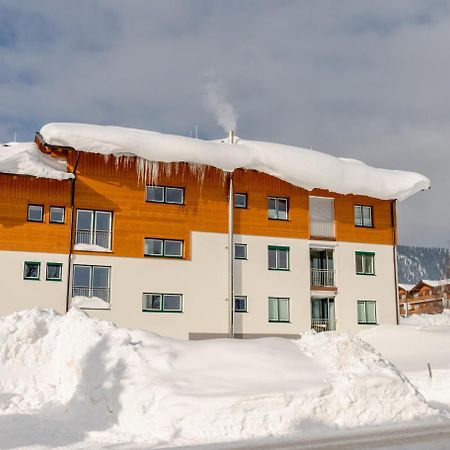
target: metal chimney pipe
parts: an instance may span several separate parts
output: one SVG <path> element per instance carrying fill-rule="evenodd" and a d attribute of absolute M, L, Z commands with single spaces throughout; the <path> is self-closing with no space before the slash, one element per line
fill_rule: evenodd
<path fill-rule="evenodd" d="M 234 225 L 234 195 L 233 176 L 233 172 L 230 172 L 229 178 L 228 221 L 228 289 L 229 311 L 229 338 L 235 338 L 234 323 Z M 229 136 L 229 144 L 235 144 L 235 132 L 230 129 Z"/>

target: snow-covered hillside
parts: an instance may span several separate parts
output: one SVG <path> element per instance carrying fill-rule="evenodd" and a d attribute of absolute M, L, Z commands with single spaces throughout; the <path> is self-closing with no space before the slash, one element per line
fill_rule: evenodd
<path fill-rule="evenodd" d="M 399 282 L 415 284 L 421 280 L 427 279 L 430 280 L 438 280 L 450 278 L 450 250 L 442 248 L 416 247 L 412 246 L 398 245 L 398 264 Z"/>
<path fill-rule="evenodd" d="M 57 444 L 63 447 L 90 441 L 92 449 L 113 442 L 145 441 L 147 446 L 192 444 L 298 432 L 305 434 L 326 432 L 330 430 L 438 417 L 438 412 L 429 406 L 404 376 L 369 345 L 358 338 L 345 334 L 307 334 L 297 341 L 278 338 L 269 338 L 244 341 L 223 339 L 204 341 L 182 341 L 161 337 L 151 333 L 117 328 L 107 322 L 93 320 L 77 309 L 72 309 L 67 315 L 61 316 L 51 311 L 29 310 L 0 318 L 0 436 L 22 448 L 39 448 Z"/>

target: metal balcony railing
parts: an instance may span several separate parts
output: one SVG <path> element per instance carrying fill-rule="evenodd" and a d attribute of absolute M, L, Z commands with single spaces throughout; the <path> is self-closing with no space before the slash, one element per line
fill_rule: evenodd
<path fill-rule="evenodd" d="M 76 287 L 72 287 L 72 298 L 78 297 L 93 298 L 97 298 L 109 303 L 110 299 L 110 288 L 94 288 Z"/>
<path fill-rule="evenodd" d="M 335 277 L 333 269 L 321 269 L 311 268 L 311 286 L 318 287 L 335 287 Z"/>
<path fill-rule="evenodd" d="M 93 245 L 91 244 L 97 245 L 106 249 L 111 249 L 111 231 L 100 231 L 92 230 L 94 231 L 86 230 L 76 230 L 76 237 L 75 244 L 86 244 Z"/>
<path fill-rule="evenodd" d="M 336 328 L 335 320 L 329 319 L 316 318 L 312 318 L 311 321 L 311 329 L 315 330 L 316 332 L 331 331 L 335 330 Z"/>
<path fill-rule="evenodd" d="M 310 221 L 310 236 L 317 238 L 335 238 L 335 226 L 334 222 L 330 221 L 319 221 L 314 219 Z"/>

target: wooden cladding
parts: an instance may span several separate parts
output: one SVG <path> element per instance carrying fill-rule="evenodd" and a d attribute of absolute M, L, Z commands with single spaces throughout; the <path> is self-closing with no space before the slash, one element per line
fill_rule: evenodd
<path fill-rule="evenodd" d="M 128 257 L 144 257 L 144 237 L 184 240 L 184 258 L 191 259 L 191 232 L 228 233 L 228 196 L 229 174 L 211 166 L 193 166 L 186 163 L 153 163 L 133 157 L 117 157 L 79 152 L 63 148 L 51 148 L 54 154 L 66 153 L 70 170 L 76 168 L 74 207 L 78 209 L 113 211 L 112 240 L 112 252 L 104 253 Z M 233 176 L 235 192 L 248 194 L 247 208 L 234 208 L 234 233 L 238 234 L 303 239 L 310 239 L 309 220 L 309 195 L 334 198 L 335 224 L 335 236 L 337 241 L 393 245 L 395 241 L 395 227 L 392 201 L 384 201 L 362 196 L 334 194 L 323 190 L 314 190 L 310 192 L 272 176 L 252 170 L 237 169 Z M 71 199 L 72 181 L 60 181 L 34 178 L 26 176 L 0 175 L 0 249 L 65 253 L 69 251 L 71 212 Z M 146 202 L 146 184 L 180 187 L 184 188 L 184 205 Z M 268 196 L 288 199 L 289 208 L 287 220 L 269 220 L 268 215 Z M 373 228 L 354 226 L 354 204 L 373 206 Z M 26 212 L 28 203 L 44 205 L 44 223 L 27 223 Z M 49 206 L 66 206 L 66 219 L 64 225 L 48 224 Z"/>

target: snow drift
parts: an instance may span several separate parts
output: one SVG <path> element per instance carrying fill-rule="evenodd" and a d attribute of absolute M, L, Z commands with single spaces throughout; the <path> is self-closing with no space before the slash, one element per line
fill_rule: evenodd
<path fill-rule="evenodd" d="M 67 173 L 65 160 L 52 157 L 43 153 L 39 150 L 34 142 L 22 142 L 20 143 L 13 142 L 0 145 L 0 173 L 4 173 L 36 176 L 34 177 L 48 178 L 60 180 L 73 178 L 73 174 Z"/>
<path fill-rule="evenodd" d="M 213 166 L 226 171 L 232 171 L 238 168 L 252 169 L 269 174 L 308 190 L 319 188 L 342 194 L 360 194 L 382 199 L 395 199 L 402 200 L 421 190 L 429 189 L 430 185 L 429 179 L 417 173 L 373 168 L 360 161 L 344 158 L 338 158 L 331 155 L 298 147 L 273 143 L 254 141 L 237 138 L 236 145 L 227 145 L 222 141 L 210 141 L 149 131 L 111 126 L 105 126 L 71 123 L 50 123 L 41 128 L 40 133 L 47 144 L 72 147 L 79 151 L 90 152 L 108 155 L 133 155 L 147 161 L 180 162 Z"/>
<path fill-rule="evenodd" d="M 182 341 L 166 338 L 147 332 L 117 328 L 110 323 L 91 319 L 80 310 L 72 309 L 64 317 L 50 310 L 32 309 L 0 318 L 0 416 L 14 415 L 14 421 L 29 415 L 55 414 L 62 423 L 70 423 L 71 430 L 79 428 L 80 433 L 93 433 L 104 441 L 121 442 L 144 439 L 148 445 L 182 445 L 283 434 L 291 432 L 316 433 L 335 429 L 421 419 L 436 415 L 405 377 L 363 341 L 349 335 L 307 334 L 297 341 L 278 338 L 270 338 L 241 341 L 224 339 L 205 341 Z"/>

